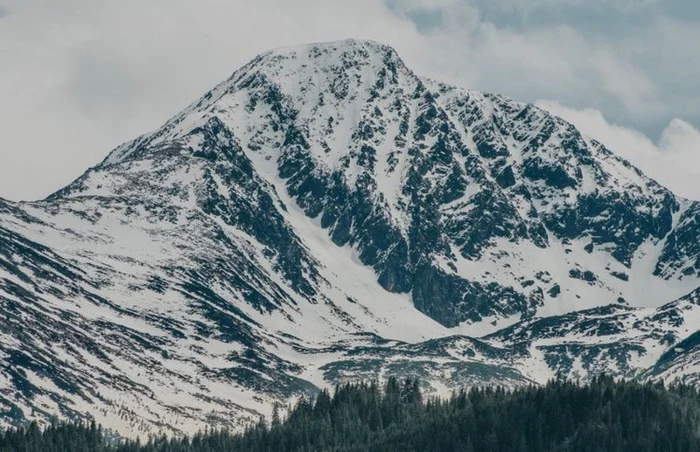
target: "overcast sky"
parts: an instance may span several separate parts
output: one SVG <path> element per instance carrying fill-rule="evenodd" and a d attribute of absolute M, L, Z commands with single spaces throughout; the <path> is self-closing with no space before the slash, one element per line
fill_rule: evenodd
<path fill-rule="evenodd" d="M 683 196 L 700 199 L 700 4 L 697 0 L 196 0 L 0 0 L 0 197 L 17 200 L 41 198 L 71 181 L 120 143 L 155 128 L 258 53 L 279 46 L 352 37 L 374 39 L 394 46 L 409 66 L 421 74 L 474 89 L 499 92 L 524 101 L 535 102 L 579 126 Z"/>

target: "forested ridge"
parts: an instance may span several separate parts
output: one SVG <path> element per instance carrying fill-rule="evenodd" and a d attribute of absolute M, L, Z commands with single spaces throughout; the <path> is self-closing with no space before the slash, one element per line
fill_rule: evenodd
<path fill-rule="evenodd" d="M 372 382 L 337 386 L 334 391 L 322 391 L 313 399 L 301 399 L 282 420 L 276 411 L 268 423 L 263 419 L 239 435 L 213 430 L 185 438 L 152 438 L 145 441 L 110 441 L 101 427 L 94 424 L 60 424 L 41 429 L 35 423 L 23 428 L 9 430 L 0 435 L 0 451 L 143 452 L 294 451 L 633 451 L 700 451 L 700 392 L 688 386 L 665 387 L 662 383 L 641 383 L 614 380 L 608 377 L 599 377 L 585 385 L 567 381 L 553 381 L 544 386 L 532 386 L 508 390 L 498 387 L 474 388 L 453 394 L 448 400 L 422 396 L 419 381 L 390 379 L 382 386 Z"/>

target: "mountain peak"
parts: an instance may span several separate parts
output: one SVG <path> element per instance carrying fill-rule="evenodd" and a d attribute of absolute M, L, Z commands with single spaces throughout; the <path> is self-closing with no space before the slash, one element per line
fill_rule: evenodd
<path fill-rule="evenodd" d="M 376 72 L 381 66 L 398 66 L 408 71 L 395 50 L 390 46 L 372 40 L 361 40 L 349 38 L 344 40 L 314 43 L 279 48 L 260 54 L 248 64 L 234 73 L 230 80 L 236 80 L 242 75 L 257 71 L 263 71 L 266 75 L 276 78 L 281 77 L 301 77 L 305 74 L 325 74 L 342 71 L 354 72 L 358 75 L 365 77 L 373 75 L 367 71 Z"/>
<path fill-rule="evenodd" d="M 375 66 L 390 63 L 403 65 L 396 51 L 391 46 L 371 40 L 362 40 L 350 38 L 342 40 L 310 43 L 277 48 L 259 54 L 248 63 L 236 71 L 224 84 L 239 79 L 242 75 L 262 71 L 269 75 L 280 74 L 290 75 L 296 73 L 307 71 L 317 71 L 322 68 L 333 67 L 341 67 L 349 71 L 354 67 Z"/>
<path fill-rule="evenodd" d="M 346 53 L 352 53 L 365 56 L 374 55 L 397 55 L 395 49 L 389 45 L 372 40 L 351 38 L 347 38 L 341 40 L 317 42 L 308 43 L 299 45 L 287 46 L 272 49 L 259 55 L 259 57 L 267 57 L 277 55 L 296 55 L 300 56 L 309 55 L 317 57 L 321 55 L 336 55 Z"/>
<path fill-rule="evenodd" d="M 134 156 L 135 149 L 176 137 L 180 138 L 191 131 L 204 125 L 212 115 L 224 117 L 238 106 L 232 106 L 237 93 L 256 92 L 267 102 L 278 96 L 295 99 L 292 103 L 301 104 L 312 109 L 327 102 L 331 96 L 342 102 L 358 105 L 379 86 L 383 86 L 388 76 L 393 84 L 409 82 L 413 85 L 419 84 L 419 78 L 406 66 L 392 47 L 370 40 L 347 39 L 337 41 L 314 43 L 278 48 L 260 54 L 184 110 L 172 118 L 160 129 L 119 146 L 102 162 L 101 166 L 114 164 Z M 225 124 L 235 119 L 224 119 Z M 254 100 L 247 108 L 253 108 Z"/>

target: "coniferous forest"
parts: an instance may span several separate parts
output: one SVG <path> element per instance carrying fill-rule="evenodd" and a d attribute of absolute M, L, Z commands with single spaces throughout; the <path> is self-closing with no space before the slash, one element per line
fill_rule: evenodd
<path fill-rule="evenodd" d="M 600 377 L 585 385 L 556 380 L 542 387 L 533 386 L 510 390 L 499 388 L 476 388 L 455 393 L 447 400 L 423 397 L 418 381 L 389 379 L 383 386 L 362 383 L 339 386 L 332 392 L 322 391 L 313 399 L 300 400 L 283 419 L 276 412 L 268 422 L 262 420 L 239 435 L 213 430 L 187 438 L 152 438 L 145 441 L 108 441 L 101 427 L 95 425 L 73 424 L 54 425 L 42 430 L 35 424 L 23 428 L 9 430 L 0 435 L 0 451 L 45 452 L 101 452 L 336 451 L 636 451 L 700 451 L 700 393 L 692 387 L 617 381 L 607 377 Z"/>

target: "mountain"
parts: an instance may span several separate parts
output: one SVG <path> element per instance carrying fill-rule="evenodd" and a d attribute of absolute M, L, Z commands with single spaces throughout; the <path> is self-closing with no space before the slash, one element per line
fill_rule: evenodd
<path fill-rule="evenodd" d="M 36 419 L 92 417 L 124 434 L 193 432 L 207 424 L 237 428 L 271 412 L 271 406 L 336 382 L 394 375 L 420 377 L 428 390 L 441 394 L 461 385 L 495 383 L 510 386 L 541 382 L 560 374 L 586 379 L 602 371 L 629 378 L 698 381 L 697 327 L 700 280 L 700 204 L 679 198 L 572 125 L 533 106 L 500 96 L 459 89 L 416 76 L 391 48 L 371 41 L 348 40 L 280 49 L 261 54 L 158 129 L 120 146 L 71 184 L 41 201 L 16 203 L 0 200 L 0 403 L 6 425 Z"/>

